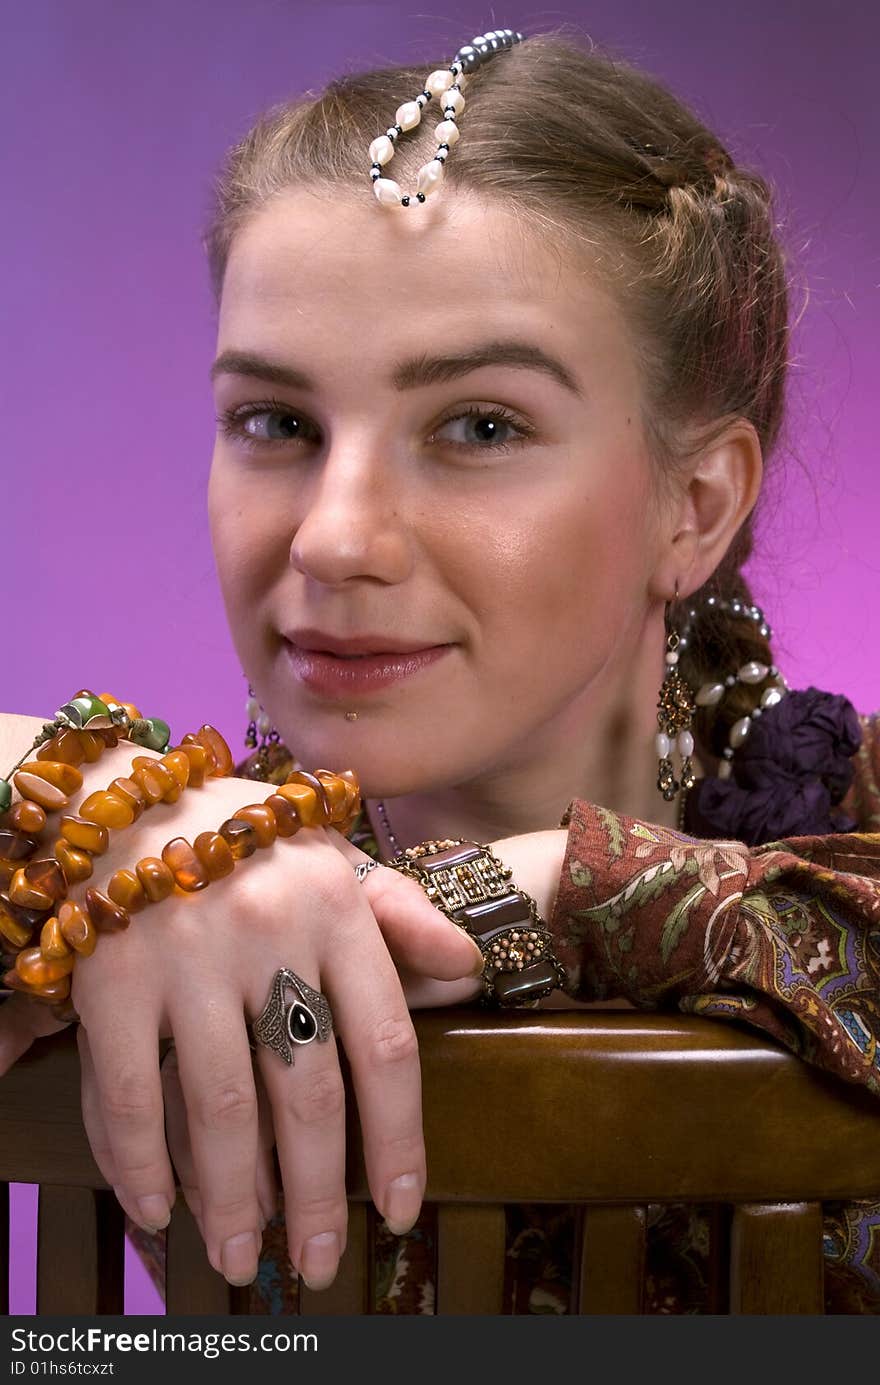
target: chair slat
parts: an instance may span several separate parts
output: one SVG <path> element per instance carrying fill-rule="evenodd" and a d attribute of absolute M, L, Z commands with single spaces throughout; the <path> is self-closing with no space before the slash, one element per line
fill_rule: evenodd
<path fill-rule="evenodd" d="M 730 1313 L 735 1314 L 823 1314 L 824 1308 L 822 1235 L 823 1231 L 821 1204 L 817 1202 L 776 1204 L 744 1204 L 734 1208 L 731 1235 Z"/>
<path fill-rule="evenodd" d="M 230 1312 L 231 1289 L 225 1278 L 214 1270 L 208 1261 L 204 1243 L 195 1221 L 183 1197 L 179 1193 L 166 1234 L 166 1313 L 171 1314 L 226 1314 Z"/>
<path fill-rule="evenodd" d="M 336 1279 L 327 1290 L 313 1292 L 300 1280 L 300 1313 L 306 1315 L 360 1315 L 370 1312 L 370 1266 L 372 1238 L 368 1226 L 368 1208 L 366 1203 L 349 1203 L 349 1217 L 346 1249 L 341 1259 Z"/>
<path fill-rule="evenodd" d="M 40 1188 L 38 1209 L 37 1264 L 37 1314 L 122 1314 L 124 1302 L 124 1215 L 112 1193 L 76 1187 L 51 1186 Z"/>
<path fill-rule="evenodd" d="M 578 1312 L 582 1314 L 640 1314 L 642 1309 L 645 1249 L 646 1209 L 641 1206 L 591 1206 L 583 1209 L 580 1240 Z"/>
<path fill-rule="evenodd" d="M 496 1314 L 501 1313 L 504 1281 L 506 1219 L 503 1206 L 449 1204 L 438 1207 L 437 1228 L 437 1295 L 436 1312 L 444 1314 Z"/>

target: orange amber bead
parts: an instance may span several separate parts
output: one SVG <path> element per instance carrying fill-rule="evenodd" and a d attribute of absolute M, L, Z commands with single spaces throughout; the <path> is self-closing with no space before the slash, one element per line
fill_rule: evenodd
<path fill-rule="evenodd" d="M 13 775 L 13 782 L 23 797 L 36 803 L 48 812 L 60 811 L 68 805 L 68 798 L 61 790 L 44 779 L 31 772 L 20 770 Z"/>
<path fill-rule="evenodd" d="M 31 857 L 38 844 L 36 838 L 10 828 L 0 827 L 0 857 L 21 864 L 27 859 Z"/>
<path fill-rule="evenodd" d="M 348 795 L 346 783 L 334 773 L 330 771 L 318 769 L 316 775 L 324 790 L 329 806 L 329 822 L 336 824 L 346 815 L 344 810 Z"/>
<path fill-rule="evenodd" d="M 151 769 L 153 762 L 146 757 L 136 757 L 136 759 L 146 762 L 142 768 L 133 767 L 131 777 L 146 799 L 149 806 L 161 801 L 163 796 L 163 787 L 161 782 Z"/>
<path fill-rule="evenodd" d="M 264 804 L 251 804 L 236 810 L 234 818 L 249 824 L 254 828 L 258 848 L 266 848 L 273 844 L 278 834 L 277 824 L 272 810 Z"/>
<path fill-rule="evenodd" d="M 177 802 L 182 791 L 177 778 L 160 760 L 155 760 L 146 756 L 135 756 L 132 762 L 133 772 L 132 776 L 140 787 L 147 792 L 143 779 L 138 777 L 139 772 L 150 775 L 160 786 L 162 800 L 169 803 Z"/>
<path fill-rule="evenodd" d="M 130 805 L 121 798 L 107 791 L 97 791 L 87 796 L 79 806 L 79 814 L 82 818 L 110 829 L 120 829 L 128 826 L 134 821 L 134 812 Z"/>
<path fill-rule="evenodd" d="M 67 839 L 62 837 L 57 840 L 54 847 L 55 856 L 63 870 L 66 879 L 69 885 L 77 884 L 91 877 L 94 868 L 91 855 L 72 846 Z"/>
<path fill-rule="evenodd" d="M 62 934 L 58 917 L 54 916 L 44 924 L 40 937 L 40 950 L 43 957 L 50 961 L 64 958 L 70 955 L 71 949 Z"/>
<path fill-rule="evenodd" d="M 194 738 L 205 747 L 213 764 L 213 768 L 208 771 L 210 777 L 224 777 L 232 774 L 234 767 L 234 760 L 228 745 L 220 733 L 209 724 L 204 724 Z"/>
<path fill-rule="evenodd" d="M 8 895 L 12 903 L 29 909 L 38 910 L 47 910 L 51 908 L 53 903 L 52 896 L 27 879 L 24 868 L 17 868 L 8 885 Z"/>
<path fill-rule="evenodd" d="M 96 732 L 78 731 L 86 763 L 95 763 L 103 753 L 105 748 L 105 742 Z"/>
<path fill-rule="evenodd" d="M 24 867 L 24 874 L 29 882 L 48 895 L 54 900 L 63 899 L 67 894 L 67 883 L 63 870 L 57 860 L 53 857 L 29 861 Z"/>
<path fill-rule="evenodd" d="M 60 789 L 62 793 L 69 796 L 78 791 L 83 786 L 83 777 L 79 770 L 72 765 L 61 762 L 46 760 L 35 760 L 24 763 L 21 768 L 22 772 L 31 773 Z"/>
<path fill-rule="evenodd" d="M 185 754 L 189 762 L 189 775 L 188 784 L 192 787 L 201 787 L 206 777 L 209 765 L 209 758 L 208 753 L 204 746 L 194 741 L 187 741 L 176 748 L 179 752 Z"/>
<path fill-rule="evenodd" d="M 49 741 L 43 744 L 36 752 L 36 759 L 41 760 L 48 760 L 66 763 L 76 767 L 82 764 L 85 758 L 85 754 L 80 737 L 81 733 L 72 728 L 66 728 L 61 730 Z"/>
<path fill-rule="evenodd" d="M 65 999 L 70 995 L 70 975 L 65 975 L 56 981 L 39 986 L 33 986 L 24 981 L 15 968 L 3 974 L 2 983 L 7 988 L 19 991 L 29 996 L 33 999 L 56 1003 Z"/>
<path fill-rule="evenodd" d="M 88 913 L 78 904 L 69 900 L 64 902 L 59 910 L 58 919 L 62 937 L 80 955 L 87 956 L 93 953 L 97 944 L 97 933 Z"/>
<path fill-rule="evenodd" d="M 98 933 L 121 931 L 129 927 L 131 920 L 127 910 L 116 904 L 104 894 L 96 889 L 91 888 L 86 891 L 86 905 L 90 919 Z"/>
<path fill-rule="evenodd" d="M 148 901 L 144 890 L 136 874 L 128 869 L 120 869 L 113 874 L 107 886 L 107 894 L 115 903 L 133 913 L 138 911 L 145 907 Z"/>
<path fill-rule="evenodd" d="M 235 860 L 243 859 L 253 854 L 257 849 L 256 831 L 251 824 L 232 818 L 223 823 L 219 829 L 219 835 L 226 841 Z"/>
<path fill-rule="evenodd" d="M 113 780 L 108 786 L 108 791 L 119 797 L 131 807 L 136 822 L 148 805 L 146 796 L 138 785 L 132 779 L 125 777 L 120 777 Z"/>
<path fill-rule="evenodd" d="M 190 777 L 190 763 L 186 754 L 180 750 L 171 750 L 161 757 L 159 763 L 163 765 L 173 774 L 181 789 L 186 788 Z"/>
<path fill-rule="evenodd" d="M 0 904 L 0 936 L 16 947 L 25 947 L 30 942 L 33 929 L 13 916 Z"/>
<path fill-rule="evenodd" d="M 280 785 L 277 790 L 277 794 L 287 800 L 294 808 L 299 818 L 301 825 L 308 827 L 325 825 L 326 820 L 322 804 L 313 788 L 300 783 Z"/>
<path fill-rule="evenodd" d="M 7 888 L 19 866 L 19 862 L 0 857 L 0 888 Z"/>
<path fill-rule="evenodd" d="M 75 957 L 71 951 L 64 957 L 50 960 L 45 958 L 38 947 L 23 950 L 16 957 L 15 970 L 24 982 L 32 986 L 42 986 L 61 979 L 72 971 Z"/>
<path fill-rule="evenodd" d="M 9 823 L 14 829 L 34 836 L 40 832 L 46 823 L 46 813 L 40 806 L 27 800 L 19 800 L 10 808 L 8 815 Z"/>
<path fill-rule="evenodd" d="M 185 838 L 177 837 L 167 843 L 162 852 L 162 859 L 171 871 L 177 886 L 188 892 L 195 892 L 207 887 L 210 882 L 210 877 L 190 844 Z"/>
<path fill-rule="evenodd" d="M 173 874 L 169 868 L 161 859 L 153 857 L 147 857 L 141 859 L 136 865 L 135 870 L 137 877 L 143 888 L 148 902 L 159 902 L 165 899 L 173 892 L 175 883 Z"/>
<path fill-rule="evenodd" d="M 60 818 L 60 827 L 63 835 L 76 849 L 87 851 L 93 855 L 102 855 L 109 847 L 109 834 L 106 828 L 98 824 L 73 815 Z"/>
<path fill-rule="evenodd" d="M 329 820 L 329 801 L 322 783 L 315 774 L 302 770 L 295 770 L 288 774 L 285 780 L 285 784 L 295 784 L 306 785 L 314 790 L 319 805 L 324 815 L 323 822 Z"/>
<path fill-rule="evenodd" d="M 194 852 L 212 881 L 227 876 L 233 872 L 235 861 L 228 843 L 218 832 L 205 831 L 196 837 L 193 844 Z"/>
<path fill-rule="evenodd" d="M 138 708 L 132 704 L 127 703 L 106 693 L 98 694 L 99 700 L 108 705 L 113 704 L 123 708 L 131 721 L 142 719 L 142 714 Z"/>
<path fill-rule="evenodd" d="M 282 838 L 293 837 L 302 825 L 294 806 L 286 799 L 275 793 L 266 799 L 266 806 L 271 808 L 276 820 L 278 836 Z"/>

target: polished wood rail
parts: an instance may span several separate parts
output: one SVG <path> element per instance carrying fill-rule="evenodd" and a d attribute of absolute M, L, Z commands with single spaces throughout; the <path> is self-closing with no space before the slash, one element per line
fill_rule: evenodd
<path fill-rule="evenodd" d="M 743 1027 L 692 1017 L 625 1010 L 524 1011 L 498 1016 L 481 1010 L 451 1009 L 417 1014 L 429 1174 L 427 1200 L 438 1208 L 437 1312 L 497 1313 L 501 1307 L 506 1204 L 538 1202 L 575 1205 L 578 1229 L 572 1312 L 633 1314 L 641 1312 L 646 1210 L 648 1203 L 682 1202 L 712 1204 L 712 1311 L 728 1313 L 823 1313 L 821 1201 L 880 1197 L 880 1102 L 866 1092 L 825 1076 Z M 114 1313 L 122 1311 L 123 1217 L 92 1160 L 80 1117 L 78 1058 L 72 1031 L 39 1043 L 0 1082 L 0 1180 L 40 1184 L 37 1310 L 41 1313 Z M 323 1293 L 302 1292 L 302 1313 L 361 1313 L 369 1302 L 372 1220 L 354 1105 L 350 1100 L 348 1174 L 351 1215 L 348 1247 L 335 1286 Z M 194 1222 L 180 1199 L 168 1232 L 167 1301 L 170 1313 L 238 1312 L 246 1300 L 209 1267 Z"/>

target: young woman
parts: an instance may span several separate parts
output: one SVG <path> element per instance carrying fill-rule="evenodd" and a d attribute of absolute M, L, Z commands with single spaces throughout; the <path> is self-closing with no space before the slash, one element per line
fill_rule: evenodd
<path fill-rule="evenodd" d="M 840 695 L 788 692 L 742 576 L 756 503 L 783 419 L 788 333 L 785 265 L 766 183 L 735 165 L 710 132 L 656 81 L 550 35 L 525 39 L 497 32 L 445 74 L 397 68 L 336 81 L 322 96 L 271 111 L 230 155 L 206 241 L 220 311 L 214 377 L 219 425 L 209 495 L 213 539 L 231 631 L 243 666 L 281 742 L 242 770 L 280 783 L 293 766 L 355 768 L 367 803 L 348 840 L 324 827 L 297 834 L 204 892 L 169 896 L 144 925 L 106 936 L 74 973 L 86 1124 L 98 1162 L 134 1222 L 151 1233 L 167 1224 L 175 1169 L 201 1226 L 212 1263 L 236 1284 L 259 1277 L 255 1305 L 281 1312 L 294 1302 L 270 1151 L 277 1144 L 291 1260 L 312 1287 L 331 1283 L 345 1245 L 344 1124 L 336 1043 L 305 1043 L 291 1066 L 247 1035 L 281 967 L 324 993 L 353 1071 L 374 1202 L 387 1223 L 379 1308 L 430 1308 L 429 1219 L 418 1220 L 426 1176 L 411 1007 L 474 999 L 494 962 L 397 870 L 352 868 L 443 838 L 489 843 L 547 924 L 561 987 L 573 1000 L 675 1006 L 753 1023 L 813 1061 L 879 1093 L 877 903 L 880 892 L 878 730 Z M 161 850 L 171 831 L 190 840 L 269 792 L 227 777 L 137 820 L 100 860 L 106 874 Z M 877 1308 L 879 1210 L 829 1210 L 832 1307 Z M 698 1221 L 658 1210 L 647 1305 L 657 1312 L 703 1308 Z M 519 1208 L 512 1221 L 533 1248 L 531 1277 L 514 1245 L 510 1302 L 517 1311 L 564 1307 L 564 1264 L 546 1279 L 565 1226 Z M 6 1065 L 55 1018 L 18 993 L 0 1011 Z M 132 749 L 122 743 L 85 772 L 84 794 L 125 773 Z M 35 728 L 7 720 L 4 747 L 14 759 Z M 826 961 L 832 933 L 849 970 L 832 988 Z M 160 1077 L 156 1036 L 174 1035 L 174 1056 Z M 836 868 L 836 833 L 846 833 L 847 868 Z"/>

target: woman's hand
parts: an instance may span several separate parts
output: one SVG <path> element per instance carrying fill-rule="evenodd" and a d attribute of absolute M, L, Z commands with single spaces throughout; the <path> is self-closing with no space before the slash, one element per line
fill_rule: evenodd
<path fill-rule="evenodd" d="M 327 995 L 349 1062 L 358 1103 L 370 1191 L 392 1229 L 404 1231 L 418 1215 L 425 1179 L 417 1047 L 404 992 L 362 884 L 324 829 L 307 829 L 238 865 L 234 874 L 200 893 L 174 896 L 135 915 L 129 930 L 102 936 L 95 955 L 77 961 L 71 995 L 80 1017 L 84 1119 L 97 1162 L 131 1217 L 148 1230 L 166 1224 L 174 1197 L 174 1179 L 164 1132 L 165 1106 L 158 1063 L 159 1036 L 174 1036 L 191 1166 L 180 1174 L 199 1195 L 197 1209 L 211 1262 L 233 1282 L 248 1282 L 256 1271 L 261 1225 L 275 1203 L 267 1161 L 266 1122 L 259 1134 L 257 1087 L 246 1025 L 263 1009 L 275 971 L 286 966 Z M 297 1048 L 293 1067 L 262 1046 L 255 1058 L 268 1095 L 284 1190 L 290 1255 L 314 1288 L 330 1283 L 346 1240 L 344 1101 L 334 1037 Z M 271 792 L 273 787 L 224 778 L 187 793 L 176 806 L 159 805 L 127 830 L 112 835 L 110 852 L 96 861 L 99 888 L 115 869 L 159 852 L 170 836 L 194 836 Z M 426 962 L 446 981 L 472 969 L 477 953 L 471 941 L 433 909 L 415 883 L 388 872 L 387 890 L 409 893 L 408 912 L 420 912 L 430 947 L 416 928 L 403 948 L 417 975 Z M 104 755 L 83 792 L 90 792 L 124 771 L 111 762 L 123 746 Z M 9 1048 L 21 1051 L 27 1038 L 15 1014 L 26 1001 L 17 1001 Z"/>

